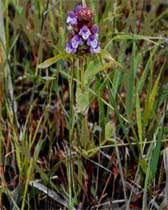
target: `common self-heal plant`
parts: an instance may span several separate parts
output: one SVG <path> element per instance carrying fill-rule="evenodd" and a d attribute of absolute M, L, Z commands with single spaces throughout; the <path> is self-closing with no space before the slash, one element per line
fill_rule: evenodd
<path fill-rule="evenodd" d="M 70 77 L 69 78 L 69 97 L 70 101 L 69 120 L 70 118 L 69 125 L 69 141 L 74 143 L 76 148 L 83 151 L 87 151 L 90 146 L 91 138 L 88 120 L 88 112 L 90 103 L 89 102 L 89 79 L 87 82 L 87 65 L 89 62 L 89 56 L 84 55 L 90 54 L 99 53 L 101 49 L 100 48 L 100 44 L 98 39 L 99 27 L 93 23 L 93 14 L 86 5 L 84 0 L 82 0 L 83 5 L 77 5 L 74 11 L 68 12 L 68 16 L 66 21 L 68 26 L 68 30 L 71 30 L 69 35 L 69 39 L 66 45 L 66 52 L 70 54 L 75 54 L 80 56 L 75 56 L 75 59 L 72 59 L 72 63 L 70 63 L 69 68 Z M 80 175 L 81 170 L 84 166 L 82 158 L 78 157 L 78 173 L 81 180 L 81 173 Z M 74 142 L 74 136 L 78 136 L 78 140 Z M 71 180 L 68 185 L 72 186 Z M 70 174 L 71 178 L 69 180 L 73 177 L 73 174 Z M 71 198 L 70 200 L 70 207 L 71 205 Z M 70 187 L 70 190 L 74 188 Z M 70 164 L 68 167 L 71 168 Z"/>
<path fill-rule="evenodd" d="M 98 35 L 99 29 L 97 25 L 93 24 L 93 14 L 88 7 L 80 5 L 76 5 L 75 11 L 70 11 L 69 10 L 67 19 L 68 29 L 72 30 L 72 32 L 69 40 L 66 45 L 66 52 L 69 53 L 76 53 L 80 54 L 87 53 L 99 53 L 100 51 L 100 44 L 98 40 Z"/>
<path fill-rule="evenodd" d="M 84 0 L 82 0 L 83 5 L 77 5 L 74 11 L 69 11 L 66 22 L 68 30 L 70 30 L 69 35 L 69 39 L 66 45 L 66 52 L 69 54 L 73 54 L 80 55 L 76 58 L 75 62 L 71 67 L 71 81 L 69 82 L 70 98 L 70 113 L 72 117 L 76 117 L 80 122 L 78 127 L 79 129 L 80 140 L 82 148 L 86 149 L 89 141 L 88 115 L 89 103 L 88 83 L 86 80 L 86 69 L 85 69 L 87 62 L 87 54 L 92 54 L 99 53 L 101 49 L 99 39 L 98 41 L 99 28 L 93 21 L 93 14 L 90 9 L 86 5 Z M 74 66 L 75 64 L 75 72 L 74 70 Z M 74 82 L 78 80 L 78 83 Z"/>

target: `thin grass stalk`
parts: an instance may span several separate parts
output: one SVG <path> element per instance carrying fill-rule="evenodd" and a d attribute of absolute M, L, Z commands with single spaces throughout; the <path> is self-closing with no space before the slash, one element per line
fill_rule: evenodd
<path fill-rule="evenodd" d="M 0 40 L 1 38 L 0 43 L 0 123 L 2 123 L 2 112 L 3 96 L 4 98 L 3 94 L 4 90 L 3 77 L 3 72 L 4 60 L 3 43 L 5 42 L 4 31 L 3 15 L 2 12 L 2 1 L 0 0 Z M 0 126 L 0 174 L 3 180 L 4 177 L 3 168 L 3 141 L 2 130 L 2 126 Z"/>
<path fill-rule="evenodd" d="M 168 147 L 164 150 L 163 154 L 164 166 L 166 176 L 166 180 L 165 193 L 166 206 L 168 206 Z"/>
<path fill-rule="evenodd" d="M 4 97 L 4 71 L 4 63 L 5 57 L 3 45 L 5 44 L 5 39 L 4 24 L 3 17 L 2 4 L 2 0 L 0 0 L 0 181 L 1 179 L 0 185 L 2 186 L 6 186 L 6 184 L 4 172 L 4 156 L 3 147 L 4 149 L 3 142 L 4 140 L 3 131 L 2 122 L 3 124 L 2 109 Z M 0 210 L 2 207 L 2 190 L 0 190 Z"/>
<path fill-rule="evenodd" d="M 129 196 L 128 202 L 127 203 L 126 210 L 127 210 L 131 209 L 129 208 L 131 201 L 132 196 L 135 189 L 134 190 L 134 185 L 132 185 L 131 190 Z M 135 176 L 134 181 L 134 183 L 138 183 L 135 181 L 138 181 L 138 179 L 140 167 L 138 166 Z"/>
<path fill-rule="evenodd" d="M 166 181 L 165 192 L 165 196 L 166 200 L 165 198 L 166 206 L 168 206 L 168 148 L 167 146 L 163 152 L 163 160 L 166 177 Z M 166 101 L 164 110 L 165 114 L 164 117 L 166 117 L 166 115 L 168 103 L 167 98 Z M 164 123 L 164 120 L 163 121 Z"/>
<path fill-rule="evenodd" d="M 27 171 L 27 175 L 24 191 L 22 203 L 21 210 L 24 210 L 25 209 L 26 197 L 28 189 L 29 182 L 31 178 L 31 174 L 33 165 L 33 158 L 31 158 L 30 161 L 29 166 Z"/>
<path fill-rule="evenodd" d="M 147 206 L 148 190 L 148 185 L 151 173 L 150 169 L 150 165 L 152 156 L 153 147 L 154 147 L 152 143 L 151 143 L 149 147 L 149 151 L 148 155 L 149 159 L 148 161 L 148 165 L 145 176 L 145 180 L 143 192 L 143 197 L 142 210 L 146 210 Z"/>
<path fill-rule="evenodd" d="M 124 183 L 126 183 L 124 179 L 124 175 L 123 171 L 122 166 L 120 155 L 118 147 L 115 148 L 118 161 L 119 170 L 120 174 L 123 187 L 123 192 L 126 206 L 127 206 L 128 200 L 126 192 L 126 184 Z"/>
<path fill-rule="evenodd" d="M 72 180 L 72 174 L 73 176 L 71 162 L 70 158 L 67 158 L 66 162 L 67 168 L 67 172 L 68 186 L 69 200 L 69 208 L 72 209 L 72 204 L 73 206 L 72 199 L 73 194 L 72 191 L 73 187 Z M 70 157 L 71 156 L 70 152 L 70 148 L 68 151 L 69 152 L 68 156 Z"/>

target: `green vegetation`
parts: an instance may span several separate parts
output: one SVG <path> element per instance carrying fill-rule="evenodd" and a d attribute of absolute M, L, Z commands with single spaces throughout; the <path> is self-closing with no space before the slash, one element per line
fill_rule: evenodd
<path fill-rule="evenodd" d="M 146 0 L 142 1 L 132 0 L 36 0 L 32 1 L 16 0 L 0 0 L 0 209 L 24 210 L 29 209 L 81 209 L 85 210 L 96 209 L 140 209 L 144 210 L 153 209 L 167 209 L 168 205 L 168 106 L 167 102 L 168 96 L 168 4 L 166 0 Z M 68 11 L 73 10 L 77 4 L 86 4 L 94 12 L 94 22 L 100 27 L 99 36 L 101 52 L 97 54 L 76 55 L 66 54 L 65 49 L 68 38 L 68 34 L 66 22 Z"/>

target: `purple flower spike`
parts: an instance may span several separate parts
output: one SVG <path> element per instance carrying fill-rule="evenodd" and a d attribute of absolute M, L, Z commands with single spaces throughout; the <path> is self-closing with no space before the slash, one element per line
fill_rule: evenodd
<path fill-rule="evenodd" d="M 79 13 L 83 7 L 81 6 L 83 5 L 77 5 L 75 9 L 75 13 Z"/>
<path fill-rule="evenodd" d="M 73 11 L 69 11 L 68 13 L 67 22 L 66 20 L 67 24 L 72 25 L 76 25 L 77 23 L 77 19 L 75 13 Z"/>
<path fill-rule="evenodd" d="M 80 39 L 79 35 L 74 35 L 72 39 L 71 40 L 71 44 L 73 48 L 77 48 L 78 46 L 83 44 L 83 42 L 81 38 Z"/>
<path fill-rule="evenodd" d="M 89 47 L 91 48 L 89 49 L 91 54 L 95 53 L 99 53 L 101 49 L 99 45 L 99 42 L 96 47 L 96 48 Z"/>
<path fill-rule="evenodd" d="M 66 45 L 66 52 L 69 53 L 76 53 L 77 49 L 76 51 L 76 48 L 73 48 L 71 44 L 71 42 L 68 42 Z"/>
<path fill-rule="evenodd" d="M 69 39 L 66 45 L 66 52 L 69 53 L 82 55 L 87 54 L 99 53 L 101 49 L 100 44 L 98 40 L 99 27 L 95 24 L 93 24 L 93 14 L 90 9 L 86 6 L 83 6 L 79 4 L 78 6 L 77 4 L 74 11 L 69 11 L 68 14 L 67 21 L 66 19 L 67 25 L 67 29 L 71 31 L 71 35 L 70 33 Z"/>
<path fill-rule="evenodd" d="M 80 30 L 79 32 L 79 36 L 80 34 L 84 40 L 87 40 L 91 34 L 91 33 L 88 27 L 87 26 L 83 26 Z"/>
<path fill-rule="evenodd" d="M 95 49 L 97 47 L 98 43 L 98 42 L 95 35 L 91 35 L 91 37 L 90 35 L 87 41 L 87 45 L 90 46 L 91 46 L 91 48 Z"/>
<path fill-rule="evenodd" d="M 93 25 L 91 29 L 94 34 L 97 34 L 99 31 L 99 27 L 97 25 Z"/>

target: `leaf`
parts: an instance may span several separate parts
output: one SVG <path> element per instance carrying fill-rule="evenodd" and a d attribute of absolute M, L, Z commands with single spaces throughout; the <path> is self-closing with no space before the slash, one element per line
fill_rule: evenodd
<path fill-rule="evenodd" d="M 138 57 L 136 55 L 137 47 L 136 42 L 133 42 L 133 48 L 131 58 L 132 62 L 131 60 L 131 68 L 128 69 L 126 73 L 126 78 L 128 81 L 125 85 L 127 90 L 126 95 L 126 112 L 129 120 L 131 119 L 132 111 L 133 111 L 135 98 L 134 99 L 135 85 L 135 81 L 134 83 L 136 76 L 137 69 L 138 63 Z"/>
<path fill-rule="evenodd" d="M 29 180 L 30 180 L 32 174 L 33 162 L 33 158 L 31 158 L 30 161 L 29 167 L 28 167 L 26 176 L 26 180 L 24 190 L 23 197 L 22 201 L 21 210 L 24 210 L 25 205 L 26 201 L 25 203 L 26 200 L 26 197 L 28 189 Z"/>
<path fill-rule="evenodd" d="M 113 62 L 107 62 L 109 63 L 101 64 L 100 63 L 98 64 L 97 65 L 92 63 L 92 65 L 89 65 L 89 67 L 86 71 L 84 75 L 85 81 L 86 82 L 87 82 L 92 79 L 94 78 L 94 76 L 100 72 L 102 72 L 113 66 Z"/>
<path fill-rule="evenodd" d="M 120 35 L 116 35 L 112 40 L 145 40 L 153 43 L 157 45 L 159 45 L 156 41 L 152 41 L 155 39 L 156 40 L 161 40 L 165 38 L 163 38 L 158 36 L 158 37 L 151 36 L 147 36 L 135 34 L 118 34 Z"/>
<path fill-rule="evenodd" d="M 161 75 L 161 71 L 157 79 L 151 92 L 148 98 L 147 99 L 145 106 L 144 116 L 144 120 L 145 124 L 146 124 L 151 116 L 153 109 L 154 104 L 158 89 L 160 77 Z"/>
<path fill-rule="evenodd" d="M 157 141 L 155 146 L 152 142 L 150 145 L 147 157 L 148 161 L 148 164 L 146 160 L 146 162 L 148 165 L 148 166 L 144 173 L 145 173 L 145 180 L 144 189 L 143 198 L 142 209 L 145 210 L 147 205 L 147 197 L 148 189 L 152 187 L 151 186 L 152 182 L 155 177 L 157 171 L 160 154 L 161 145 L 162 131 L 163 130 L 160 130 L 156 139 L 155 135 L 156 137 L 156 133 L 154 134 L 155 142 L 157 138 Z"/>
<path fill-rule="evenodd" d="M 80 113 L 84 113 L 87 109 L 89 106 L 89 94 L 87 89 L 83 91 L 82 92 L 81 88 L 78 87 L 77 89 L 76 96 L 76 112 Z"/>
<path fill-rule="evenodd" d="M 141 147 L 141 151 L 142 149 L 142 143 L 143 139 L 142 130 L 142 122 L 141 109 L 140 105 L 139 96 L 137 92 L 136 101 L 136 118 L 137 122 L 138 132 L 139 140 L 141 144 L 140 143 Z"/>
<path fill-rule="evenodd" d="M 109 52 L 105 50 L 101 50 L 100 58 L 99 59 L 96 63 L 94 62 L 90 62 L 85 72 L 84 77 L 86 82 L 87 82 L 91 79 L 95 77 L 94 76 L 100 72 L 105 72 L 106 70 L 115 66 L 117 66 L 121 68 L 123 68 L 123 66 L 113 58 Z M 105 59 L 106 61 L 103 60 Z M 101 62 L 99 61 L 102 60 Z"/>
<path fill-rule="evenodd" d="M 152 177 L 154 178 L 157 171 L 158 164 L 160 155 L 161 145 L 162 132 L 160 130 L 158 137 L 155 148 L 154 148 L 151 159 L 151 163 L 150 170 L 151 168 Z"/>
<path fill-rule="evenodd" d="M 165 195 L 167 199 L 166 198 L 167 204 L 168 206 L 168 147 L 166 147 L 163 152 L 163 156 L 164 168 L 166 176 L 166 183 L 165 190 L 166 194 Z"/>
<path fill-rule="evenodd" d="M 138 92 L 140 92 L 143 88 L 145 84 L 148 74 L 150 69 L 154 67 L 151 66 L 153 65 L 153 61 L 154 57 L 156 54 L 159 46 L 157 45 L 151 50 L 150 55 L 150 56 L 146 64 L 143 72 L 142 75 L 139 80 L 137 86 Z"/>
<path fill-rule="evenodd" d="M 109 61 L 112 61 L 114 65 L 116 65 L 121 68 L 123 68 L 123 65 L 114 59 L 112 56 L 107 50 L 103 49 L 101 50 L 101 54 L 100 54 L 103 60 L 104 59 L 105 59 Z"/>
<path fill-rule="evenodd" d="M 138 163 L 140 167 L 144 174 L 146 174 L 147 169 L 148 167 L 147 163 L 145 159 L 139 159 L 139 162 Z"/>
<path fill-rule="evenodd" d="M 57 55 L 46 60 L 42 63 L 37 66 L 38 68 L 43 69 L 47 68 L 52 65 L 56 63 L 60 60 L 62 59 L 66 59 L 72 55 L 70 55 L 64 52 L 61 52 L 61 53 Z"/>
<path fill-rule="evenodd" d="M 37 181 L 29 181 L 29 184 L 30 186 L 35 188 L 42 192 L 57 202 L 67 208 L 68 208 L 68 202 L 67 200 L 63 200 L 60 196 L 59 194 L 58 194 L 54 191 L 46 186 L 42 184 Z"/>
<path fill-rule="evenodd" d="M 34 160 L 37 161 L 39 154 L 41 150 L 42 146 L 44 142 L 44 140 L 43 142 L 42 140 L 38 142 L 35 148 L 34 156 Z"/>
<path fill-rule="evenodd" d="M 110 139 L 114 133 L 115 132 L 115 128 L 111 121 L 108 121 L 110 122 L 106 123 L 105 128 L 105 139 Z"/>

